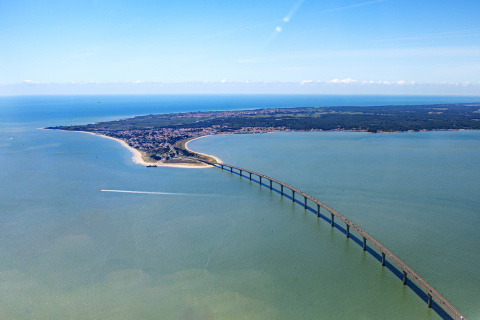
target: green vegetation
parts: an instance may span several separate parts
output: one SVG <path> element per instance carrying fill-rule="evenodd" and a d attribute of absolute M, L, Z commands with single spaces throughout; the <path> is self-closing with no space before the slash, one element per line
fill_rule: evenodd
<path fill-rule="evenodd" d="M 129 119 L 83 125 L 52 127 L 48 129 L 55 129 L 92 132 L 118 138 L 125 141 L 131 146 L 145 152 L 152 161 L 175 161 L 172 159 L 200 158 L 205 157 L 189 151 L 185 147 L 185 142 L 189 139 L 206 135 L 230 133 L 257 133 L 279 131 L 343 130 L 373 132 L 389 132 L 443 130 L 480 129 L 480 104 L 475 102 L 470 104 L 449 104 L 410 106 L 335 107 L 293 108 L 262 109 L 237 111 L 196 112 L 139 116 Z"/>

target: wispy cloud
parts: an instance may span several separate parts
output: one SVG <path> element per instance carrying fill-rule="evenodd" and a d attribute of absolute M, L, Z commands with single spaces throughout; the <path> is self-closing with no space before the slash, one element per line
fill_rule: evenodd
<path fill-rule="evenodd" d="M 245 31 L 262 27 L 269 25 L 275 24 L 279 22 L 279 20 L 272 20 L 266 21 L 261 23 L 249 25 L 233 29 L 223 31 L 215 34 L 205 35 L 202 39 L 216 38 L 217 37 L 225 36 Z M 305 0 L 298 0 L 293 6 L 287 14 L 282 19 L 283 23 L 289 22 L 292 17 L 302 4 Z M 274 35 L 282 30 L 282 25 L 276 25 Z"/>
<path fill-rule="evenodd" d="M 377 40 L 379 42 L 400 41 L 417 40 L 434 39 L 457 38 L 480 37 L 480 30 L 476 29 L 477 30 L 464 30 L 445 32 L 414 35 L 405 37 L 390 38 Z"/>
<path fill-rule="evenodd" d="M 238 33 L 271 25 L 275 26 L 271 33 L 265 42 L 265 48 L 271 42 L 272 42 L 277 35 L 286 28 L 285 24 L 289 22 L 295 15 L 298 10 L 303 4 L 304 0 L 298 0 L 292 7 L 282 20 L 274 20 L 266 21 L 256 24 L 247 25 L 238 28 L 226 30 L 216 33 L 202 36 L 202 39 L 207 39 L 220 37 L 227 36 Z M 387 0 L 376 0 L 372 1 L 369 1 L 346 6 L 339 7 L 315 12 L 304 13 L 299 16 L 306 16 L 314 14 L 325 13 L 336 11 L 346 10 L 378 3 L 386 1 Z"/>
<path fill-rule="evenodd" d="M 365 6 L 382 2 L 386 1 L 384 0 L 375 0 L 373 1 L 363 2 L 361 3 L 345 6 L 324 10 L 320 12 L 323 13 L 338 11 L 356 8 L 359 7 Z"/>
<path fill-rule="evenodd" d="M 267 40 L 265 46 L 269 46 L 267 45 L 274 40 L 277 35 L 283 30 L 285 24 L 289 22 L 296 12 L 300 7 L 305 0 L 298 0 L 283 19 L 282 23 L 277 25 L 272 33 Z M 305 13 L 300 16 L 306 16 L 314 14 L 325 13 L 346 10 L 355 8 L 369 5 L 379 3 L 386 0 L 372 0 L 374 1 L 369 1 L 346 6 L 339 7 L 320 11 L 316 12 Z"/>
<path fill-rule="evenodd" d="M 371 1 L 363 2 L 351 5 L 334 8 L 322 10 L 320 11 L 311 12 L 302 14 L 301 16 L 323 13 L 346 10 L 379 3 L 386 1 L 387 0 L 375 0 Z M 289 13 L 285 16 L 283 20 L 284 22 L 288 22 L 298 9 L 304 1 L 305 0 L 300 0 L 293 6 Z"/>

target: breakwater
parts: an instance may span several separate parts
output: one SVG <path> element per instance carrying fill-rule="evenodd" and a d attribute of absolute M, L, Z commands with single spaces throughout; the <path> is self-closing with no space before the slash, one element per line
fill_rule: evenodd
<path fill-rule="evenodd" d="M 250 170 L 222 163 L 217 163 L 201 160 L 203 162 L 218 168 L 237 174 L 241 177 L 245 177 L 252 181 L 252 177 L 257 177 L 260 185 L 279 192 L 283 196 L 290 197 L 294 203 L 299 203 L 307 210 L 314 212 L 319 218 L 321 217 L 330 222 L 331 226 L 343 231 L 347 238 L 353 238 L 359 240 L 350 232 L 352 230 L 359 234 L 361 239 L 360 243 L 364 251 L 368 251 L 374 256 L 379 255 L 382 267 L 394 265 L 400 269 L 400 273 L 403 285 L 409 285 L 422 298 L 426 301 L 428 308 L 433 308 L 443 319 L 466 319 L 460 311 L 456 308 L 432 286 L 409 266 L 386 247 L 360 227 L 332 208 L 313 197 L 292 186 L 270 177 Z M 345 224 L 345 229 L 334 219 L 339 220 Z M 367 242 L 377 249 L 380 253 L 367 245 Z M 326 217 L 321 211 L 321 208 L 328 213 Z M 394 268 L 388 268 L 395 273 L 399 271 Z M 275 185 L 280 189 L 273 189 Z M 308 206 L 314 203 L 314 207 Z M 289 190 L 288 195 L 284 192 Z"/>

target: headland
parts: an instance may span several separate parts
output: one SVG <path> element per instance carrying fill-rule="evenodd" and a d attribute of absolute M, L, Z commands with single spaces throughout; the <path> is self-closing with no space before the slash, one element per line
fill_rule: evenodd
<path fill-rule="evenodd" d="M 135 162 L 150 167 L 161 166 L 199 168 L 207 166 L 201 160 L 217 163 L 222 161 L 213 156 L 195 152 L 187 147 L 189 141 L 206 136 L 222 134 L 249 134 L 290 131 L 352 131 L 378 133 L 385 132 L 411 132 L 441 130 L 480 130 L 480 103 L 454 104 L 354 107 L 356 106 L 336 107 L 278 108 L 233 111 L 193 112 L 137 116 L 132 118 L 90 124 L 53 127 L 45 128 L 50 129 L 85 132 L 113 139 L 133 151 Z"/>
<path fill-rule="evenodd" d="M 132 160 L 137 164 L 143 165 L 147 167 L 166 167 L 189 168 L 201 168 L 212 167 L 204 162 L 196 161 L 192 161 L 190 162 L 185 159 L 173 160 L 173 159 L 169 162 L 153 161 L 147 161 L 144 159 L 151 160 L 145 154 L 139 150 L 132 147 L 125 141 L 120 139 L 105 135 L 90 132 L 82 131 L 78 132 L 86 133 L 109 139 L 116 141 L 126 148 L 131 151 L 133 155 Z M 217 157 L 201 153 L 198 153 L 206 158 L 214 159 L 216 163 L 222 163 L 222 161 Z M 187 148 L 187 143 L 191 141 L 202 137 L 191 139 L 185 142 L 185 147 L 189 152 L 195 153 Z"/>

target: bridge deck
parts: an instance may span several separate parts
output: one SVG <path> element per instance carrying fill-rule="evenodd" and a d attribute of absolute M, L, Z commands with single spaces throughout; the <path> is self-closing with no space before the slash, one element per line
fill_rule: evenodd
<path fill-rule="evenodd" d="M 222 168 L 226 167 L 238 170 L 240 173 L 245 172 L 268 180 L 291 190 L 291 191 L 300 195 L 314 203 L 323 208 L 334 216 L 338 218 L 346 224 L 355 230 L 365 239 L 368 241 L 386 256 L 390 258 L 393 263 L 403 270 L 404 274 L 408 275 L 430 296 L 449 314 L 455 319 L 466 319 L 456 308 L 425 280 L 403 261 L 394 254 L 387 248 L 361 228 L 341 214 L 332 208 L 313 197 L 305 193 L 300 190 L 280 181 L 262 174 L 246 169 L 222 163 L 218 163 L 202 160 L 201 161 L 213 166 Z"/>

